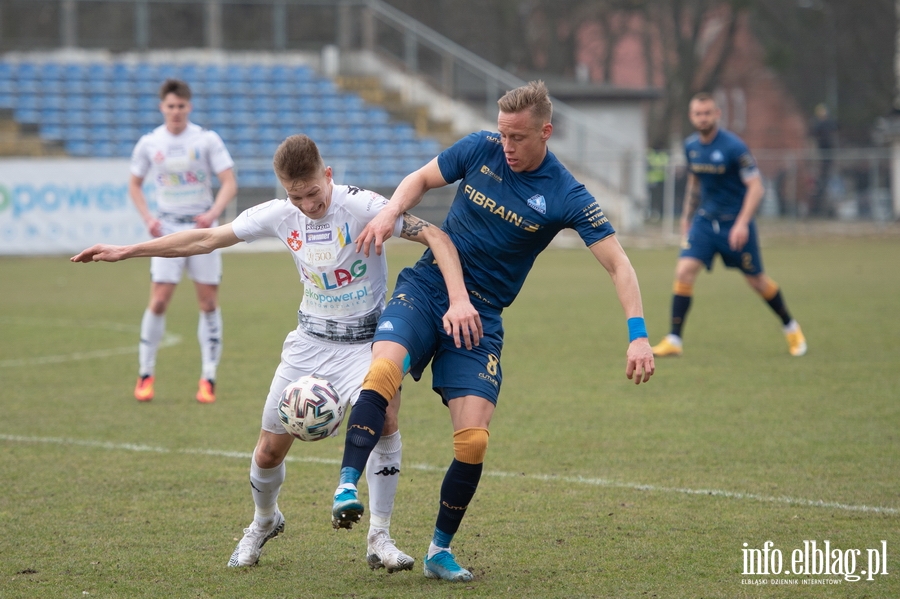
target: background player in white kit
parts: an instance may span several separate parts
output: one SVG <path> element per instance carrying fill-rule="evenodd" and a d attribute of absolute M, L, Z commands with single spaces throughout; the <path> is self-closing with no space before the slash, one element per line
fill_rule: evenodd
<path fill-rule="evenodd" d="M 71 258 L 72 262 L 113 261 L 142 256 L 188 256 L 266 237 L 279 238 L 291 252 L 304 287 L 297 328 L 288 334 L 263 410 L 261 432 L 251 461 L 250 480 L 256 515 L 230 558 L 228 566 L 248 566 L 257 563 L 264 543 L 284 530 L 284 518 L 276 503 L 285 475 L 284 459 L 294 441 L 281 424 L 277 411 L 280 395 L 290 381 L 313 372 L 332 383 L 341 396 L 355 403 L 371 360 L 371 342 L 386 299 L 387 269 L 384 255 L 356 253 L 353 240 L 388 201 L 374 192 L 333 183 L 331 167 L 326 167 L 314 142 L 303 134 L 286 138 L 274 155 L 274 171 L 289 195 L 287 200 L 272 200 L 244 211 L 232 223 L 213 228 L 182 231 L 158 239 L 129 246 L 96 245 Z M 389 572 L 411 569 L 415 560 L 396 548 L 388 533 L 400 469 L 401 443 L 398 427 L 399 393 L 390 403 L 381 439 L 371 453 L 365 469 L 370 493 L 370 527 L 367 539 L 367 562 L 371 568 L 385 567 Z M 443 318 L 445 331 L 454 337 L 457 347 L 477 345 L 482 335 L 481 321 L 464 286 L 458 255 L 448 236 L 437 227 L 407 213 L 394 222 L 394 233 L 430 247 L 442 272 L 450 298 L 450 306 Z"/>
<path fill-rule="evenodd" d="M 232 159 L 220 137 L 216 133 L 189 122 L 191 91 L 187 83 L 169 78 L 160 87 L 160 110 L 166 122 L 138 140 L 131 159 L 129 192 L 151 235 L 157 237 L 180 230 L 216 226 L 218 218 L 237 192 Z M 185 269 L 194 282 L 200 311 L 198 329 L 202 366 L 196 399 L 204 404 L 215 401 L 215 380 L 222 347 L 222 318 L 218 303 L 218 288 L 222 273 L 221 255 L 217 252 L 201 256 L 168 258 L 154 257 L 151 261 L 151 291 L 149 303 L 142 318 L 139 350 L 139 376 L 135 389 L 135 399 L 148 402 L 154 395 L 154 379 L 156 358 L 160 342 L 164 334 L 166 310 Z M 144 180 L 152 171 L 157 214 L 151 212 L 142 189 Z M 214 201 L 212 191 L 213 174 L 219 177 L 220 187 Z"/>

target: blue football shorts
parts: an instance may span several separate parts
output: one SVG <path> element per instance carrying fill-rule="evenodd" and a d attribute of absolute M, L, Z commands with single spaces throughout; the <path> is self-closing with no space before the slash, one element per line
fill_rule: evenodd
<path fill-rule="evenodd" d="M 688 257 L 697 259 L 704 263 L 708 271 L 712 270 L 713 262 L 716 254 L 720 254 L 726 267 L 739 269 L 746 275 L 757 275 L 763 273 L 763 266 L 759 246 L 756 226 L 754 221 L 750 221 L 748 241 L 740 251 L 734 251 L 729 247 L 728 238 L 734 219 L 722 220 L 717 220 L 701 215 L 695 216 L 689 231 L 687 243 L 680 252 L 680 257 Z"/>
<path fill-rule="evenodd" d="M 393 294 L 380 319 L 374 341 L 392 341 L 403 345 L 409 354 L 410 364 L 409 372 L 415 380 L 419 380 L 426 366 L 431 362 L 433 390 L 441 396 L 445 404 L 452 399 L 468 395 L 482 397 L 496 405 L 502 381 L 500 358 L 503 342 L 502 311 L 474 298 L 473 303 L 480 314 L 484 335 L 479 344 L 470 350 L 456 347 L 452 337 L 444 332 L 442 318 L 450 306 L 446 289 L 437 289 L 417 275 L 413 269 L 405 268 L 400 274 Z"/>

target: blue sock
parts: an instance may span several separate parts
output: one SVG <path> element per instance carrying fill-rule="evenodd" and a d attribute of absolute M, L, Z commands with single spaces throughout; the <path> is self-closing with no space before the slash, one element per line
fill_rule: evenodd
<path fill-rule="evenodd" d="M 350 468 L 356 470 L 358 480 L 358 474 L 364 470 L 370 454 L 380 438 L 384 426 L 386 409 L 389 402 L 373 390 L 363 389 L 350 413 L 348 420 L 344 453 L 342 463 L 342 483 L 344 470 Z"/>
<path fill-rule="evenodd" d="M 340 484 L 350 483 L 356 486 L 361 476 L 361 472 L 351 467 L 343 467 L 340 472 Z"/>
<path fill-rule="evenodd" d="M 435 527 L 432 543 L 436 546 L 442 548 L 449 548 L 452 541 L 454 535 L 446 533 Z"/>

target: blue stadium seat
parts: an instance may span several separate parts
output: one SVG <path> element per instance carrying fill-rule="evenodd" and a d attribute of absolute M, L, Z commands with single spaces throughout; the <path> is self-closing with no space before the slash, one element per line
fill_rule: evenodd
<path fill-rule="evenodd" d="M 255 85 L 271 83 L 273 79 L 271 66 L 258 64 L 256 65 L 251 65 L 251 68 L 249 76 L 249 81 Z"/>
<path fill-rule="evenodd" d="M 27 79 L 39 79 L 39 68 L 36 63 L 29 61 L 24 61 L 16 64 L 14 68 L 15 78 L 20 80 Z"/>
<path fill-rule="evenodd" d="M 66 63 L 62 69 L 62 78 L 67 81 L 84 81 L 87 77 L 87 66 L 81 63 Z"/>
<path fill-rule="evenodd" d="M 14 119 L 22 123 L 38 123 L 40 120 L 40 112 L 35 109 L 20 109 L 18 108 L 14 110 Z"/>
<path fill-rule="evenodd" d="M 89 152 L 91 156 L 102 157 L 117 157 L 117 148 L 116 144 L 109 141 L 97 141 L 89 143 Z"/>
<path fill-rule="evenodd" d="M 63 127 L 64 137 L 67 141 L 81 141 L 86 142 L 90 136 L 90 131 L 88 127 L 83 125 L 68 125 Z"/>
<path fill-rule="evenodd" d="M 20 94 L 36 94 L 41 93 L 42 87 L 41 81 L 36 79 L 30 78 L 32 79 L 19 79 L 16 84 L 16 91 Z"/>
<path fill-rule="evenodd" d="M 114 81 L 130 81 L 136 77 L 134 77 L 135 71 L 135 67 L 127 63 L 121 62 L 116 62 L 112 64 L 111 71 L 111 76 Z"/>
<path fill-rule="evenodd" d="M 130 157 L 133 151 L 135 145 L 140 136 L 140 135 L 135 137 L 134 141 L 120 141 L 116 142 L 116 155 L 122 157 Z"/>
<path fill-rule="evenodd" d="M 54 61 L 49 61 L 39 65 L 37 71 L 38 69 L 39 78 L 45 81 L 56 80 L 62 79 L 63 75 L 63 69 L 61 63 Z"/>
<path fill-rule="evenodd" d="M 64 145 L 66 152 L 71 155 L 81 157 L 90 155 L 91 147 L 86 141 L 78 140 L 67 140 Z"/>
<path fill-rule="evenodd" d="M 276 125 L 276 114 L 274 111 L 264 110 L 256 110 L 252 113 L 253 121 L 257 126 L 264 127 L 272 127 Z"/>
<path fill-rule="evenodd" d="M 65 137 L 63 127 L 57 124 L 41 124 L 39 131 L 40 138 L 51 140 L 63 140 Z"/>

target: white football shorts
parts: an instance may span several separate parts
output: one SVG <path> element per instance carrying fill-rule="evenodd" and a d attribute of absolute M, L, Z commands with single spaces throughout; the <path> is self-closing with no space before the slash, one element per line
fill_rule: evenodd
<path fill-rule="evenodd" d="M 361 386 L 371 362 L 371 342 L 357 344 L 339 343 L 315 338 L 295 329 L 288 334 L 284 342 L 280 363 L 275 372 L 263 411 L 261 427 L 265 431 L 276 434 L 287 434 L 278 415 L 277 409 L 283 391 L 288 384 L 302 376 L 314 374 L 329 381 L 338 393 L 342 400 L 349 398 L 350 405 L 355 404 L 360 392 Z"/>
<path fill-rule="evenodd" d="M 152 257 L 150 265 L 151 281 L 155 283 L 166 283 L 175 284 L 179 283 L 185 270 L 186 270 L 190 279 L 197 283 L 209 285 L 220 285 L 222 276 L 222 259 L 219 249 L 210 253 L 187 257 L 168 258 Z M 194 223 L 174 223 L 161 219 L 163 235 L 194 228 Z M 216 222 L 211 226 L 217 226 Z"/>

